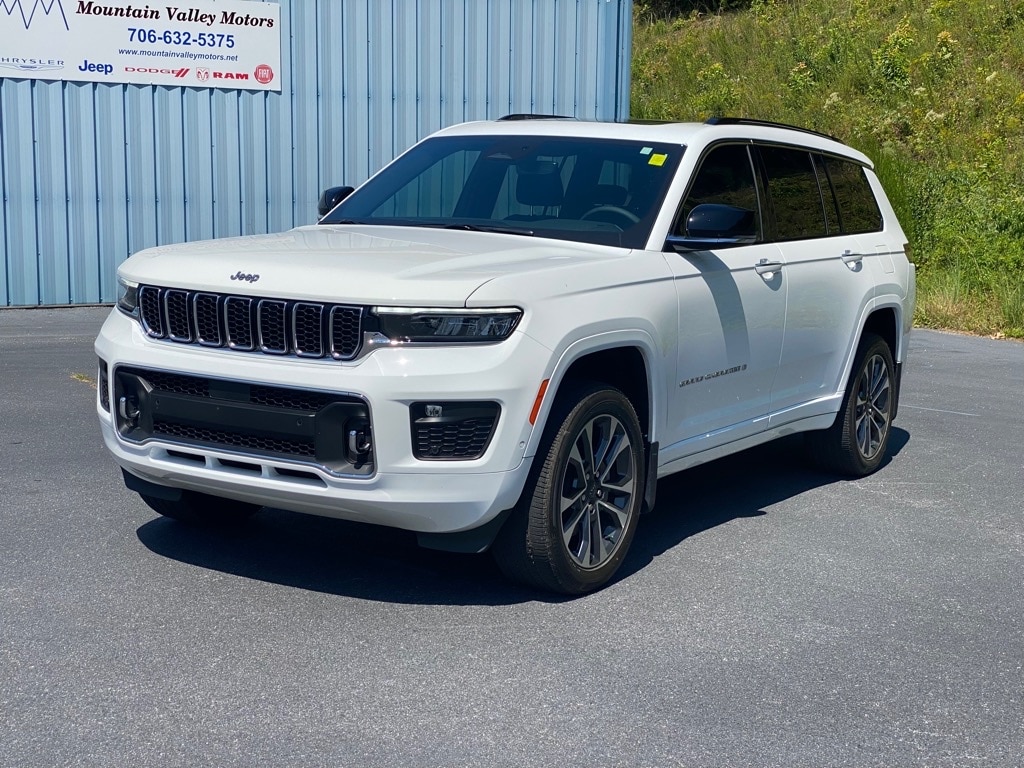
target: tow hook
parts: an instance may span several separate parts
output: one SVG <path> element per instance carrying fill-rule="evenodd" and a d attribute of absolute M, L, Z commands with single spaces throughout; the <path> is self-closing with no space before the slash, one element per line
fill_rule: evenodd
<path fill-rule="evenodd" d="M 140 412 L 137 404 L 134 399 L 130 399 L 126 396 L 121 396 L 118 403 L 118 407 L 120 415 L 127 424 L 132 427 L 136 427 L 138 423 L 138 419 Z"/>
<path fill-rule="evenodd" d="M 369 425 L 349 429 L 347 435 L 347 458 L 349 462 L 356 466 L 365 461 L 372 447 L 369 431 Z"/>

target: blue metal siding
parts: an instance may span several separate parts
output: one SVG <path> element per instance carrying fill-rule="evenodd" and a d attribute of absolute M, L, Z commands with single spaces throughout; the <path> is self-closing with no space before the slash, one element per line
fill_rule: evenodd
<path fill-rule="evenodd" d="M 282 0 L 282 93 L 174 87 L 0 79 L 0 298 L 7 307 L 106 302 L 114 300 L 116 266 L 135 251 L 160 244 L 277 231 L 314 221 L 318 192 L 334 183 L 358 184 L 415 141 L 446 125 L 516 112 L 552 113 L 612 121 L 628 118 L 632 1 L 626 0 Z"/>

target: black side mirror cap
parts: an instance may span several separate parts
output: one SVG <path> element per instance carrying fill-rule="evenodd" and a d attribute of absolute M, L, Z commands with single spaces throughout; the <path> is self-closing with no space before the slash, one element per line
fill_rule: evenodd
<path fill-rule="evenodd" d="M 323 217 L 339 203 L 347 197 L 354 191 L 354 187 L 350 186 L 337 186 L 328 188 L 323 192 L 319 199 L 317 208 L 319 217 Z"/>
<path fill-rule="evenodd" d="M 688 215 L 685 232 L 687 237 L 705 239 L 752 237 L 756 236 L 756 226 L 755 211 L 730 205 L 708 203 L 695 206 Z"/>
<path fill-rule="evenodd" d="M 687 216 L 685 235 L 669 235 L 666 244 L 675 250 L 705 250 L 757 243 L 756 211 L 729 205 L 707 203 L 695 206 Z"/>

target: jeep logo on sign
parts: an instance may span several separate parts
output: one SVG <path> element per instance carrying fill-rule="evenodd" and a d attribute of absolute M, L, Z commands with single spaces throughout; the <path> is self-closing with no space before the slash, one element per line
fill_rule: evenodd
<path fill-rule="evenodd" d="M 235 274 L 230 276 L 231 280 L 245 281 L 246 282 L 253 283 L 259 280 L 260 276 L 259 274 L 252 274 L 244 273 L 239 271 Z"/>

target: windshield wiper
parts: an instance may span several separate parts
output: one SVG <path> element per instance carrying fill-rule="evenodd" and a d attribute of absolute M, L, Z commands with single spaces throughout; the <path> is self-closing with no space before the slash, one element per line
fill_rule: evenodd
<path fill-rule="evenodd" d="M 440 225 L 444 228 L 449 229 L 473 231 L 510 234 L 530 236 L 534 236 L 534 231 L 530 229 L 503 226 L 481 225 L 462 223 L 457 224 L 452 224 Z"/>
<path fill-rule="evenodd" d="M 415 219 L 369 219 L 359 220 L 346 218 L 335 220 L 322 220 L 319 224 L 340 225 L 365 225 L 384 226 L 438 228 L 530 236 L 534 236 L 534 231 L 526 228 L 480 224 L 460 223 L 447 223 L 440 221 L 427 221 Z"/>

